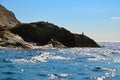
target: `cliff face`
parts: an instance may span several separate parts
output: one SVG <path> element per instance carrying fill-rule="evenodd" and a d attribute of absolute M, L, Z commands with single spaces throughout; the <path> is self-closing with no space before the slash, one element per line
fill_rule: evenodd
<path fill-rule="evenodd" d="M 11 30 L 12 32 L 21 36 L 25 41 L 38 43 L 38 44 L 42 46 L 46 44 L 50 41 L 51 41 L 51 39 L 61 42 L 62 44 L 68 47 L 75 47 L 75 38 L 73 34 L 67 30 L 63 28 L 61 28 L 57 26 L 50 23 L 44 22 L 35 22 L 37 23 L 23 24 L 18 25 Z"/>
<path fill-rule="evenodd" d="M 20 24 L 10 30 L 15 34 L 17 34 L 21 36 L 24 40 L 28 42 L 32 42 L 37 43 L 37 44 L 42 46 L 47 44 L 52 40 L 57 41 L 63 44 L 64 46 L 69 47 L 100 47 L 95 41 L 84 35 L 80 34 L 74 34 L 67 30 L 63 28 L 57 26 L 53 24 L 46 22 L 35 22 L 37 23 L 24 24 Z"/>
<path fill-rule="evenodd" d="M 9 28 L 13 27 L 17 24 L 20 23 L 16 18 L 14 14 L 10 11 L 6 9 L 6 8 L 1 5 L 0 6 L 0 25 L 4 27 L 5 28 Z"/>

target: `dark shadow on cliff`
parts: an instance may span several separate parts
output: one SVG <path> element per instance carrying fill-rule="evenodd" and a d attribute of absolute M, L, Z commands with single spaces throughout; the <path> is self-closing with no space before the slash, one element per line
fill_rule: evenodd
<path fill-rule="evenodd" d="M 24 40 L 28 42 L 32 42 L 36 43 L 41 46 L 48 44 L 49 41 L 50 43 L 51 39 L 52 39 L 61 43 L 67 47 L 100 47 L 95 41 L 86 36 L 81 34 L 82 35 L 78 34 L 74 34 L 64 28 L 60 27 L 57 26 L 51 23 L 45 22 L 34 22 L 36 23 L 24 24 L 20 24 L 10 30 L 15 34 L 17 34 L 21 36 Z"/>

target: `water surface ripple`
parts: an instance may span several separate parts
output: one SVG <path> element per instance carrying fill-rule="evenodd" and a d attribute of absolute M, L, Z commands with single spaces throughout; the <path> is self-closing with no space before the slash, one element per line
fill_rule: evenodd
<path fill-rule="evenodd" d="M 120 80 L 120 43 L 118 42 L 99 42 L 100 45 L 105 47 L 101 48 L 75 48 L 61 49 L 49 48 L 45 48 L 30 50 L 22 50 L 4 49 L 0 48 L 0 80 Z"/>

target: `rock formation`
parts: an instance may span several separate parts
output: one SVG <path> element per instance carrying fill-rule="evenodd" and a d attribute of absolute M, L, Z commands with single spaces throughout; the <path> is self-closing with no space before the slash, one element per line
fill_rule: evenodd
<path fill-rule="evenodd" d="M 76 42 L 76 46 L 79 47 L 100 47 L 94 40 L 90 38 L 83 34 L 74 34 L 75 36 Z"/>
<path fill-rule="evenodd" d="M 53 39 L 59 42 L 68 47 L 73 47 L 77 46 L 75 44 L 75 38 L 74 34 L 73 34 L 67 30 L 63 28 L 61 28 L 57 26 L 50 23 L 44 22 L 35 22 L 37 23 L 23 24 L 18 25 L 10 30 L 12 31 L 12 32 L 21 36 L 25 41 L 29 42 L 33 42 L 37 43 L 41 46 L 45 45 L 52 39 Z"/>
<path fill-rule="evenodd" d="M 2 30 L 4 31 L 0 31 L 0 46 L 5 47 L 13 48 L 22 49 L 20 48 L 24 49 L 28 49 L 34 47 L 32 45 L 26 42 L 19 36 L 14 34 L 7 30 Z"/>
<path fill-rule="evenodd" d="M 14 14 L 10 11 L 9 11 L 4 7 L 0 4 L 0 25 L 4 27 L 5 28 L 9 28 L 13 27 L 17 24 L 20 23 L 16 18 Z"/>
<path fill-rule="evenodd" d="M 74 34 L 62 27 L 58 27 L 58 26 L 51 23 L 46 22 L 42 21 L 43 22 L 26 23 L 21 23 L 16 19 L 14 14 L 10 11 L 9 11 L 1 5 L 0 6 L 0 46 L 4 47 L 15 48 L 25 48 L 23 49 L 33 48 L 33 44 L 31 43 L 37 44 L 34 46 L 43 46 L 48 44 L 52 44 L 54 48 L 55 47 L 61 48 L 74 47 L 100 47 L 95 41 L 89 38 L 83 34 Z"/>
<path fill-rule="evenodd" d="M 49 42 L 52 40 L 50 39 L 52 39 L 61 43 L 63 43 L 61 44 L 67 47 L 100 47 L 95 41 L 86 36 L 82 34 L 74 34 L 67 30 L 61 27 L 59 27 L 51 23 L 45 22 L 35 22 L 37 23 L 21 24 L 20 24 L 15 27 L 11 29 L 11 33 L 12 32 L 15 34 L 17 34 L 21 36 L 24 40 L 28 42 L 32 42 L 36 43 L 41 46 L 45 45 Z"/>
<path fill-rule="evenodd" d="M 68 48 L 66 46 L 59 42 L 54 40 L 52 40 L 49 42 L 48 43 L 49 46 L 51 43 L 52 47 L 61 48 Z"/>

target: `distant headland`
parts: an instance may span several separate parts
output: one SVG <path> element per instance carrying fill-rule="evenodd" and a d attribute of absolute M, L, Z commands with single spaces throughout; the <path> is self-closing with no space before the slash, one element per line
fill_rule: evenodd
<path fill-rule="evenodd" d="M 44 21 L 28 23 L 22 23 L 16 19 L 14 13 L 6 9 L 4 6 L 0 5 L 0 46 L 3 47 L 11 48 L 32 49 L 36 46 L 39 46 L 52 45 L 53 47 L 62 48 L 80 47 L 100 47 L 94 40 L 86 36 L 84 33 L 80 34 L 76 34 L 72 33 L 66 29 L 62 27 L 60 27 L 51 23 L 45 22 Z"/>

